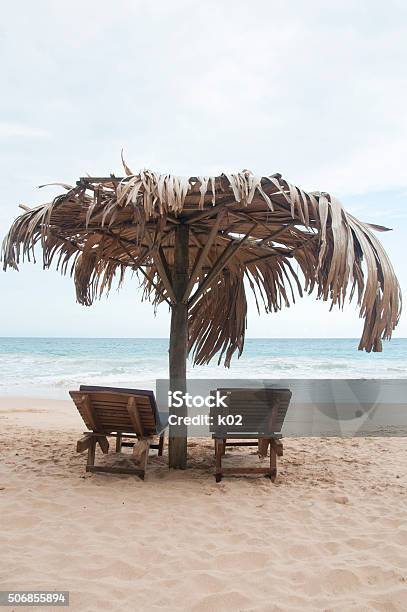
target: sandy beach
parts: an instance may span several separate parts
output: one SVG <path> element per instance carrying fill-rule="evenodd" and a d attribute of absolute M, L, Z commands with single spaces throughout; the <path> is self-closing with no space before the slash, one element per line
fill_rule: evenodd
<path fill-rule="evenodd" d="M 407 457 L 405 439 L 286 439 L 279 475 L 274 484 L 262 477 L 233 477 L 216 484 L 213 477 L 213 448 L 209 440 L 192 441 L 189 450 L 190 470 L 168 472 L 165 457 L 152 457 L 145 482 L 133 476 L 85 474 L 85 456 L 75 453 L 75 441 L 84 428 L 71 402 L 20 398 L 1 398 L 0 407 L 2 454 L 0 481 L 1 523 L 1 589 L 61 589 L 70 591 L 70 609 L 79 611 L 168 610 L 250 610 L 402 611 L 407 609 Z"/>

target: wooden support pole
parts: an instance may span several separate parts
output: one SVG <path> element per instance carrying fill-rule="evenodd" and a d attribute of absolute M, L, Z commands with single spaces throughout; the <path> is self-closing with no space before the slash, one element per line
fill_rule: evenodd
<path fill-rule="evenodd" d="M 169 351 L 169 363 L 170 385 L 171 391 L 180 391 L 184 394 L 186 390 L 186 370 L 188 335 L 188 305 L 182 302 L 188 283 L 189 259 L 189 227 L 185 224 L 181 224 L 175 229 L 174 262 L 172 274 L 172 284 L 175 300 L 172 306 Z M 169 440 L 169 467 L 174 468 L 185 469 L 187 457 L 187 436 L 186 427 L 177 427 L 176 432 L 170 425 Z M 177 416 L 186 416 L 186 406 L 177 409 Z"/>

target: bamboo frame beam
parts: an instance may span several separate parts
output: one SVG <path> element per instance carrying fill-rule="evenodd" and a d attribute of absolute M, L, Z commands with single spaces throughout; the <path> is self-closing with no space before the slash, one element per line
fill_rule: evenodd
<path fill-rule="evenodd" d="M 147 280 L 151 284 L 162 299 L 171 307 L 172 305 L 171 301 L 170 301 L 160 289 L 158 286 L 141 266 L 135 271 L 137 272 L 141 272 Z"/>
<path fill-rule="evenodd" d="M 247 261 L 246 264 L 250 264 L 258 261 L 267 259 L 274 256 L 293 257 L 294 253 L 304 247 L 305 245 L 319 237 L 320 235 L 316 234 L 302 243 L 291 249 L 286 251 L 284 253 L 282 249 L 278 252 L 271 253 L 256 257 Z"/>
<path fill-rule="evenodd" d="M 268 232 L 270 228 L 267 225 L 267 224 L 260 220 L 258 220 L 254 217 L 244 211 L 240 211 L 230 210 L 229 213 L 233 216 L 237 217 L 237 218 L 246 220 L 252 223 L 255 223 L 261 227 L 262 227 L 267 230 Z"/>
<path fill-rule="evenodd" d="M 237 241 L 231 241 L 220 256 L 214 265 L 210 273 L 204 279 L 188 302 L 188 307 L 191 308 L 202 294 L 218 275 L 237 251 L 249 237 L 251 233 L 256 226 L 254 223 L 250 230 L 246 233 L 244 237 Z"/>
<path fill-rule="evenodd" d="M 172 303 L 177 302 L 176 298 L 169 274 L 170 274 L 168 265 L 161 247 L 159 247 L 154 250 L 154 262 L 158 272 L 160 276 L 164 286 L 169 296 Z"/>
<path fill-rule="evenodd" d="M 207 209 L 200 212 L 194 213 L 187 217 L 185 222 L 189 225 L 199 221 L 203 219 L 217 215 L 221 209 L 231 205 L 236 204 L 234 197 L 226 199 L 212 207 Z"/>
<path fill-rule="evenodd" d="M 155 248 L 151 240 L 151 238 L 147 231 L 147 235 L 149 236 L 150 247 L 147 248 L 144 254 L 135 259 L 122 243 L 122 238 L 117 236 L 113 233 L 112 235 L 120 244 L 125 251 L 129 258 L 133 261 L 133 265 L 128 264 L 120 260 L 112 259 L 116 263 L 121 263 L 121 265 L 125 265 L 130 267 L 137 272 L 140 271 L 145 277 L 152 285 L 163 300 L 171 307 L 171 303 L 148 274 L 144 271 L 142 267 L 146 258 L 152 253 Z"/>
<path fill-rule="evenodd" d="M 171 306 L 176 302 L 176 298 L 174 290 L 170 279 L 167 274 L 168 266 L 163 253 L 162 248 L 160 253 L 160 242 L 161 238 L 156 234 L 156 241 L 153 241 L 150 235 L 148 233 L 148 239 L 150 246 L 154 247 L 153 252 L 154 263 L 160 276 L 165 289 L 169 297 Z M 165 260 L 165 265 L 162 264 Z"/>
<path fill-rule="evenodd" d="M 190 230 L 189 234 L 191 239 L 195 244 L 198 249 L 201 250 L 203 249 L 203 245 L 193 226 L 190 226 Z M 207 264 L 211 269 L 212 265 L 211 261 L 208 256 L 206 256 L 206 260 Z M 202 234 L 206 240 L 206 234 L 202 233 Z"/>
<path fill-rule="evenodd" d="M 75 182 L 78 186 L 95 183 L 103 183 L 116 182 L 120 182 L 124 181 L 124 180 L 129 177 L 116 177 L 113 175 L 109 177 L 80 177 L 78 181 Z"/>
<path fill-rule="evenodd" d="M 148 256 L 153 252 L 154 248 L 154 247 L 151 246 L 146 249 L 145 249 L 144 253 L 141 254 L 136 258 L 133 256 L 123 243 L 121 237 L 115 237 L 117 241 L 132 261 L 136 269 L 140 267 Z"/>
<path fill-rule="evenodd" d="M 268 242 L 276 238 L 280 235 L 284 233 L 290 225 L 284 225 L 286 226 L 280 228 L 274 232 L 273 232 L 267 237 L 261 240 L 261 241 L 258 246 L 262 246 Z"/>
<path fill-rule="evenodd" d="M 207 239 L 203 248 L 196 262 L 192 271 L 184 294 L 182 300 L 182 302 L 186 303 L 190 295 L 197 278 L 198 278 L 202 269 L 203 264 L 208 255 L 218 231 L 221 222 L 224 216 L 224 209 L 218 212 L 216 220 L 211 229 Z"/>
<path fill-rule="evenodd" d="M 69 244 L 76 247 L 78 251 L 82 253 L 85 248 L 79 244 L 79 242 L 72 238 L 68 238 L 61 235 L 59 233 L 50 231 L 54 237 L 56 237 L 60 240 Z M 111 261 L 114 263 L 128 267 L 132 267 L 131 263 L 126 262 L 114 257 L 108 256 L 104 261 Z"/>

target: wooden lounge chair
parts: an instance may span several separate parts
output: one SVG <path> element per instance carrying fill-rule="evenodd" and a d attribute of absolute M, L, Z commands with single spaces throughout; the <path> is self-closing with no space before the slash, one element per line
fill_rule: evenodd
<path fill-rule="evenodd" d="M 224 474 L 263 474 L 275 480 L 277 473 L 277 456 L 283 456 L 283 448 L 281 431 L 292 394 L 290 389 L 276 388 L 245 389 L 241 388 L 218 389 L 222 396 L 228 395 L 228 407 L 213 408 L 210 413 L 211 419 L 211 426 L 210 430 L 215 443 L 215 476 L 216 482 L 220 482 Z M 223 467 L 222 458 L 225 453 L 227 446 L 258 446 L 260 456 L 266 456 L 268 447 L 270 447 L 270 463 L 268 467 Z M 228 417 L 225 425 L 223 417 Z"/>
<path fill-rule="evenodd" d="M 85 432 L 83 437 L 77 443 L 77 452 L 88 450 L 86 472 L 101 472 L 135 474 L 144 479 L 150 447 L 158 449 L 158 455 L 162 455 L 163 450 L 165 429 L 168 424 L 161 421 L 153 392 L 148 390 L 129 389 L 89 386 L 81 386 L 79 391 L 69 391 L 71 396 L 89 431 Z M 133 452 L 139 459 L 139 464 L 132 468 L 101 466 L 95 466 L 95 450 L 97 442 L 104 454 L 108 453 L 109 447 L 108 437 L 116 437 L 116 452 L 120 452 L 123 446 L 133 447 Z M 159 443 L 152 444 L 152 436 L 159 436 Z"/>

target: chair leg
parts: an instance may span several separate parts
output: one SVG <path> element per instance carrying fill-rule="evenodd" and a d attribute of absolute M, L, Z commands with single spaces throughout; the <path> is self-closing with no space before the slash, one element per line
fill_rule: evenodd
<path fill-rule="evenodd" d="M 121 452 L 122 444 L 122 434 L 118 433 L 116 439 L 116 453 L 120 453 Z"/>
<path fill-rule="evenodd" d="M 274 481 L 277 475 L 277 453 L 275 445 L 271 440 L 270 447 L 270 478 L 273 482 Z"/>
<path fill-rule="evenodd" d="M 147 447 L 141 462 L 141 464 L 140 466 L 142 470 L 142 474 L 139 475 L 139 477 L 143 480 L 145 479 L 145 475 L 147 467 L 147 465 L 149 454 L 149 447 Z"/>
<path fill-rule="evenodd" d="M 159 439 L 158 452 L 158 456 L 162 456 L 163 455 L 164 441 L 165 437 L 165 433 L 164 432 L 160 435 Z"/>
<path fill-rule="evenodd" d="M 215 440 L 215 463 L 216 461 L 215 478 L 216 482 L 220 482 L 222 479 L 222 458 L 223 450 L 224 444 L 223 446 L 223 441 L 216 439 Z"/>
<path fill-rule="evenodd" d="M 225 455 L 226 451 L 226 446 L 227 438 L 223 438 L 222 451 L 222 455 Z"/>
<path fill-rule="evenodd" d="M 267 457 L 268 447 L 270 443 L 270 439 L 262 437 L 258 439 L 258 451 L 259 457 L 263 458 Z"/>
<path fill-rule="evenodd" d="M 92 437 L 90 441 L 90 444 L 88 450 L 87 460 L 87 464 L 86 468 L 88 472 L 88 467 L 90 467 L 94 466 L 95 462 L 96 437 Z"/>

